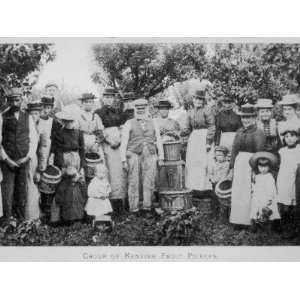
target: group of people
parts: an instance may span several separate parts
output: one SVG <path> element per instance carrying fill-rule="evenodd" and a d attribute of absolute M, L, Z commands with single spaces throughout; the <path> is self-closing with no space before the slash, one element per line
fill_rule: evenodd
<path fill-rule="evenodd" d="M 57 89 L 56 84 L 49 84 L 50 91 L 38 101 L 25 103 L 21 89 L 13 88 L 7 95 L 7 103 L 1 114 L 1 153 L 1 180 L 2 198 L 0 202 L 0 214 L 5 221 L 12 218 L 29 219 L 37 219 L 43 216 L 46 220 L 55 222 L 60 220 L 66 223 L 84 219 L 88 216 L 101 221 L 111 222 L 111 212 L 120 213 L 127 208 L 131 213 L 146 212 L 151 213 L 157 189 L 158 168 L 164 161 L 163 142 L 187 139 L 185 178 L 185 185 L 189 190 L 201 192 L 214 190 L 219 182 L 226 179 L 232 180 L 231 209 L 229 220 L 232 224 L 245 226 L 271 220 L 281 220 L 281 224 L 295 224 L 298 192 L 297 186 L 298 166 L 300 162 L 300 147 L 298 143 L 300 120 L 297 115 L 298 95 L 286 95 L 279 103 L 283 110 L 284 120 L 279 122 L 273 116 L 273 101 L 269 99 L 258 99 L 255 105 L 247 104 L 237 108 L 233 99 L 222 98 L 220 110 L 207 103 L 208 95 L 205 90 L 197 90 L 193 97 L 193 106 L 186 114 L 186 120 L 183 126 L 168 116 L 172 105 L 169 101 L 161 100 L 158 104 L 159 117 L 152 118 L 149 109 L 149 103 L 146 99 L 138 98 L 132 93 L 119 94 L 114 88 L 106 88 L 103 94 L 101 108 L 95 109 L 96 97 L 91 93 L 85 93 L 80 97 L 81 105 L 79 117 L 61 103 L 51 91 Z M 41 177 L 54 166 L 62 173 L 61 180 L 56 187 L 54 194 L 48 194 L 39 189 Z M 96 165 L 92 178 L 88 175 L 87 154 L 97 154 L 101 161 Z"/>

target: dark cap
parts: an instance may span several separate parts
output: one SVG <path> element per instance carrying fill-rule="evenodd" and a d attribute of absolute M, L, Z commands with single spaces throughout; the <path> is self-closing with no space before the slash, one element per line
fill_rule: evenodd
<path fill-rule="evenodd" d="M 118 94 L 115 88 L 109 87 L 107 89 L 106 87 L 103 93 L 103 96 L 114 96 Z"/>
<path fill-rule="evenodd" d="M 246 116 L 250 117 L 252 116 L 256 116 L 257 113 L 255 109 L 254 105 L 248 104 L 246 104 L 242 106 L 241 107 L 237 114 L 241 116 Z"/>
<path fill-rule="evenodd" d="M 92 93 L 83 93 L 81 97 L 78 99 L 82 101 L 88 100 L 92 100 L 96 99 L 96 96 Z"/>
<path fill-rule="evenodd" d="M 205 100 L 206 92 L 203 90 L 196 90 L 195 94 L 194 95 L 196 98 Z"/>
<path fill-rule="evenodd" d="M 43 96 L 42 95 L 41 101 L 42 105 L 49 105 L 54 106 L 55 99 L 53 98 L 55 97 Z"/>
<path fill-rule="evenodd" d="M 170 102 L 167 100 L 160 100 L 158 103 L 158 108 L 165 108 L 169 109 L 173 107 L 171 103 L 172 102 Z"/>
<path fill-rule="evenodd" d="M 125 101 L 131 101 L 137 99 L 137 97 L 135 93 L 133 92 L 127 92 L 125 93 L 124 94 L 122 100 Z"/>
<path fill-rule="evenodd" d="M 29 102 L 27 105 L 27 111 L 41 111 L 43 108 L 43 106 L 41 102 Z"/>

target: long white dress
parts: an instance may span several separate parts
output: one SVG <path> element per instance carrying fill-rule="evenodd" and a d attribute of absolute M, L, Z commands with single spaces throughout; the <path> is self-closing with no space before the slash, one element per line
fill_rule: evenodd
<path fill-rule="evenodd" d="M 236 158 L 234 166 L 234 172 L 232 188 L 231 201 L 231 207 L 230 222 L 236 224 L 250 225 L 251 223 L 250 219 L 251 197 L 251 182 L 252 170 L 249 164 L 249 160 L 253 153 L 247 152 L 239 152 Z"/>
<path fill-rule="evenodd" d="M 101 216 L 106 214 L 112 212 L 112 207 L 109 198 L 108 198 L 111 191 L 110 185 L 107 179 L 105 178 L 101 180 L 97 177 L 94 177 L 90 183 L 88 187 L 88 201 L 85 207 L 85 209 L 88 215 L 95 216 Z"/>
<path fill-rule="evenodd" d="M 281 162 L 277 179 L 278 195 L 278 202 L 287 205 L 296 205 L 296 187 L 295 183 L 296 175 L 297 168 L 300 163 L 300 145 L 298 145 L 294 148 L 290 148 L 286 147 L 279 149 L 280 159 Z"/>
<path fill-rule="evenodd" d="M 35 220 L 39 219 L 40 215 L 39 200 L 40 202 L 40 193 L 36 184 L 34 181 L 34 177 L 37 170 L 38 165 L 38 161 L 37 154 L 35 154 L 30 160 L 28 165 L 27 174 L 27 186 L 28 190 L 27 195 L 27 199 L 25 207 L 25 219 L 28 220 Z M 38 141 L 39 134 L 38 130 L 36 131 L 37 139 Z M 36 145 L 36 151 L 37 149 L 37 143 Z"/>
<path fill-rule="evenodd" d="M 189 138 L 188 143 L 186 155 L 186 187 L 191 190 L 197 190 L 201 191 L 206 190 L 211 190 L 212 188 L 211 184 L 209 180 L 209 166 L 213 161 L 213 149 L 211 149 L 209 153 L 207 153 L 206 146 L 207 129 L 200 129 L 196 130 L 193 130 Z"/>
<path fill-rule="evenodd" d="M 270 208 L 272 211 L 270 218 L 270 220 L 279 219 L 280 217 L 278 210 L 277 202 L 278 198 L 277 195 L 277 191 L 274 178 L 270 172 L 266 174 L 257 174 L 254 180 L 252 196 L 251 203 L 251 207 L 250 218 L 256 220 L 260 219 L 262 215 L 262 209 L 266 207 Z M 271 199 L 272 203 L 269 203 Z"/>

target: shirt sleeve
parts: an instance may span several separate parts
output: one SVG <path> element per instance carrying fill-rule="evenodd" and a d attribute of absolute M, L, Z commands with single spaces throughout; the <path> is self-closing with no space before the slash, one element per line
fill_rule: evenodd
<path fill-rule="evenodd" d="M 124 125 L 122 131 L 121 144 L 120 149 L 121 161 L 124 162 L 126 161 L 126 155 L 128 143 L 130 131 L 131 129 L 131 123 L 129 119 Z"/>
<path fill-rule="evenodd" d="M 216 127 L 215 126 L 215 119 L 214 114 L 212 109 L 209 109 L 205 111 L 205 118 L 208 128 L 206 142 L 209 146 L 210 145 L 212 144 L 214 140 Z"/>
<path fill-rule="evenodd" d="M 159 160 L 163 160 L 164 158 L 164 154 L 162 142 L 160 134 L 160 131 L 159 126 L 156 120 L 153 120 L 155 129 L 156 139 L 158 151 L 158 154 Z"/>
<path fill-rule="evenodd" d="M 219 115 L 217 115 L 215 119 L 215 125 L 216 129 L 215 136 L 214 141 L 215 139 L 215 145 L 219 145 L 220 144 L 221 134 L 220 122 L 219 120 L 221 116 Z"/>
<path fill-rule="evenodd" d="M 183 128 L 182 133 L 181 135 L 183 136 L 187 136 L 191 133 L 192 129 L 192 118 L 191 111 L 188 111 L 186 115 L 184 124 Z"/>
<path fill-rule="evenodd" d="M 37 151 L 38 142 L 39 136 L 33 120 L 31 116 L 29 116 L 29 150 L 27 156 L 31 159 L 33 158 Z"/>
<path fill-rule="evenodd" d="M 81 168 L 85 166 L 85 154 L 84 139 L 83 134 L 80 130 L 79 132 L 79 150 L 80 162 L 80 166 Z"/>

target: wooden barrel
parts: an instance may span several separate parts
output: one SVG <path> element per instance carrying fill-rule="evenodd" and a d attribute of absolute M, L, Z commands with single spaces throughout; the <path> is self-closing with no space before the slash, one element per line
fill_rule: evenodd
<path fill-rule="evenodd" d="M 187 190 L 182 190 L 184 191 L 160 191 L 159 194 L 160 201 L 161 207 L 163 210 L 172 211 L 188 209 L 192 207 L 191 191 Z"/>
<path fill-rule="evenodd" d="M 86 161 L 86 165 L 85 176 L 88 178 L 93 178 L 95 175 L 95 169 L 98 164 L 102 163 L 102 160 L 99 154 L 97 153 L 86 153 L 85 159 Z"/>
<path fill-rule="evenodd" d="M 45 194 L 54 194 L 57 185 L 61 180 L 61 176 L 62 174 L 59 168 L 55 166 L 49 165 L 46 169 L 41 175 L 41 179 L 39 183 L 39 191 Z"/>
<path fill-rule="evenodd" d="M 184 190 L 185 188 L 185 174 L 184 170 L 185 165 L 184 161 L 164 161 L 159 167 L 159 180 L 158 184 L 159 190 Z"/>
<path fill-rule="evenodd" d="M 223 206 L 230 207 L 231 205 L 231 198 L 232 182 L 231 180 L 225 179 L 226 180 L 222 180 L 216 185 L 215 192 L 221 205 Z"/>
<path fill-rule="evenodd" d="M 172 141 L 168 142 L 164 142 L 163 146 L 164 150 L 164 157 L 166 161 L 176 161 L 181 160 L 182 142 L 180 141 Z"/>

